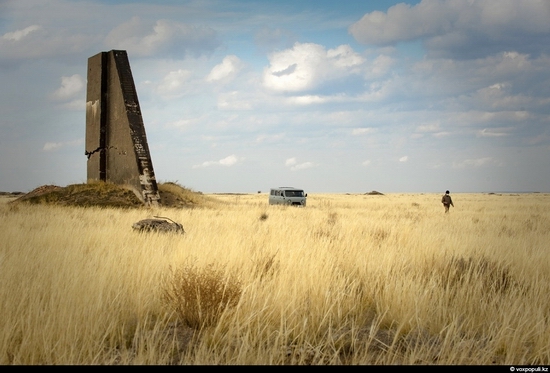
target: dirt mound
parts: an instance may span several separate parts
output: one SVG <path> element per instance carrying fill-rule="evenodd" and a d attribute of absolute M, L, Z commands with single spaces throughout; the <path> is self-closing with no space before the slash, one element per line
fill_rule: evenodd
<path fill-rule="evenodd" d="M 384 195 L 383 193 L 373 190 L 373 191 L 366 193 L 364 194 L 369 195 Z"/>
<path fill-rule="evenodd" d="M 15 197 L 20 196 L 24 194 L 23 192 L 17 192 L 19 191 L 13 192 L 6 192 L 0 191 L 0 197 Z"/>
<path fill-rule="evenodd" d="M 28 193 L 22 195 L 18 200 L 22 200 L 20 201 L 32 199 L 34 197 L 45 195 L 49 193 L 63 189 L 62 187 L 54 185 L 44 185 L 35 189 Z"/>
<path fill-rule="evenodd" d="M 67 206 L 89 207 L 93 206 L 104 207 L 129 208 L 136 208 L 145 207 L 145 205 L 133 191 L 126 187 L 114 184 L 101 182 L 94 183 L 75 184 L 64 187 L 53 185 L 47 185 L 41 186 L 9 203 L 53 204 Z M 185 208 L 203 206 L 213 201 L 204 196 L 199 192 L 194 192 L 175 183 L 168 182 L 163 184 L 158 184 L 160 199 L 160 205 L 166 207 Z"/>

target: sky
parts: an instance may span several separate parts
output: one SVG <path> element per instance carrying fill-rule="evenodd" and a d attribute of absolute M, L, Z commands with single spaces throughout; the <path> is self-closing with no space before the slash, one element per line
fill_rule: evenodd
<path fill-rule="evenodd" d="M 411 193 L 544 192 L 550 191 L 550 0 L 380 0 L 358 1 L 298 0 L 0 0 L 0 191 L 28 192 L 47 183 L 62 186 L 87 182 L 85 144 L 87 58 L 104 51 L 125 50 L 129 58 L 157 182 L 173 182 L 204 193 L 257 193 L 281 186 L 303 188 L 307 193 Z"/>

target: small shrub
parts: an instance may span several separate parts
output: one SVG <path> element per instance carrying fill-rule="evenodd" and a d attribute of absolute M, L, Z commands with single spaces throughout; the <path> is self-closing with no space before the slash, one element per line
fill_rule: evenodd
<path fill-rule="evenodd" d="M 170 268 L 170 274 L 165 280 L 162 296 L 163 301 L 173 310 L 181 321 L 191 328 L 199 329 L 206 326 L 215 325 L 226 308 L 234 307 L 238 302 L 242 291 L 240 282 L 233 278 L 227 278 L 223 267 L 219 268 L 212 264 L 203 268 L 198 268 L 194 266 L 188 266 L 178 269 Z"/>

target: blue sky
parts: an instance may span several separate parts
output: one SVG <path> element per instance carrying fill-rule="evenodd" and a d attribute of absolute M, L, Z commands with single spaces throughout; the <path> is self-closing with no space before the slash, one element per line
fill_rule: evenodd
<path fill-rule="evenodd" d="M 156 178 L 159 182 L 173 181 L 203 193 L 253 193 L 277 186 L 298 186 L 310 193 L 363 193 L 375 190 L 385 193 L 529 191 L 550 192 L 550 1 L 544 0 L 300 1 L 234 0 L 160 1 L 0 0 L 0 190 L 26 192 L 45 184 L 65 185 L 86 182 L 85 125 L 87 59 L 99 52 L 120 49 L 128 52 L 142 113 Z"/>

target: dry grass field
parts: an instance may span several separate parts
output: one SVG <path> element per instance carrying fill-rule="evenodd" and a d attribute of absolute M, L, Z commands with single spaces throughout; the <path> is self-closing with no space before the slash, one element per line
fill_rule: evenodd
<path fill-rule="evenodd" d="M 455 206 L 445 215 L 439 194 L 309 194 L 307 207 L 268 206 L 267 193 L 236 195 L 209 195 L 207 204 L 181 208 L 125 208 L 13 203 L 14 197 L 0 197 L 0 365 L 59 364 L 300 364 L 413 364 L 550 365 L 550 194 L 452 194 Z M 167 217 L 184 225 L 185 234 L 137 232 L 131 228 L 136 221 L 155 216 Z"/>

